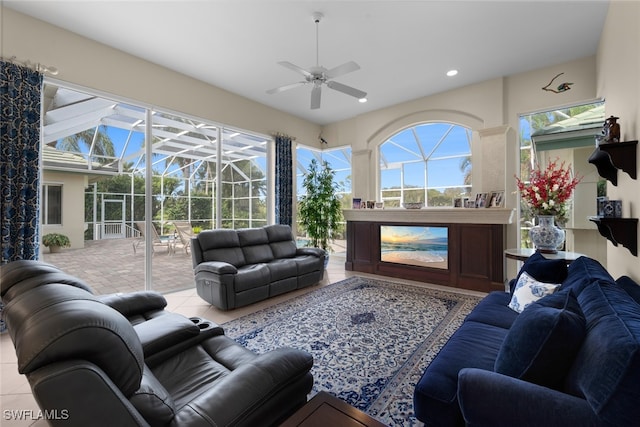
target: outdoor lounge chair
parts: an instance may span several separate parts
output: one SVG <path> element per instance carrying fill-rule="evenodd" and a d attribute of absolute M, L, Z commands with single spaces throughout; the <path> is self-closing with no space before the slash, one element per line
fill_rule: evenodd
<path fill-rule="evenodd" d="M 187 221 L 174 221 L 173 224 L 176 230 L 178 239 L 180 243 L 184 249 L 186 254 L 190 254 L 191 239 L 195 236 L 191 224 Z"/>
<path fill-rule="evenodd" d="M 167 237 L 162 237 L 158 235 L 157 231 L 154 226 L 151 227 L 152 231 L 152 252 L 155 252 L 155 247 L 158 246 L 167 247 L 167 254 L 171 255 L 174 251 L 174 239 Z M 133 243 L 133 248 L 135 254 L 137 249 L 137 248 L 146 242 L 145 234 L 145 230 L 146 230 L 144 222 L 135 222 L 136 227 L 140 233 L 140 238 L 137 242 Z"/>

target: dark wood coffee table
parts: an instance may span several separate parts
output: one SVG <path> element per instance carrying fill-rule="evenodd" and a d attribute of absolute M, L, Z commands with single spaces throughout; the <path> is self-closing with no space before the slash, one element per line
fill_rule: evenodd
<path fill-rule="evenodd" d="M 326 392 L 319 392 L 308 402 L 281 425 L 283 427 L 292 427 L 296 426 L 305 427 L 360 427 L 364 426 L 379 427 L 386 427 L 384 424 Z"/>

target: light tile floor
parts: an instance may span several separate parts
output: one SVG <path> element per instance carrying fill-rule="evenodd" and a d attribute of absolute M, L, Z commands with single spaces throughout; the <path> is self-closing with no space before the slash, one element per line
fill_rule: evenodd
<path fill-rule="evenodd" d="M 314 290 L 319 286 L 325 286 L 357 274 L 344 270 L 345 255 L 332 254 L 323 279 L 319 285 L 281 295 L 259 303 L 229 311 L 222 311 L 213 307 L 197 296 L 193 283 L 190 256 L 178 252 L 172 256 L 160 253 L 154 254 L 154 268 L 159 267 L 162 273 L 158 275 L 160 291 L 177 286 L 183 290 L 164 293 L 168 303 L 168 310 L 190 316 L 198 316 L 220 324 Z M 110 251 L 106 257 L 104 250 L 96 251 L 93 244 L 84 250 L 72 251 L 65 251 L 60 254 L 47 254 L 43 260 L 58 266 L 66 272 L 82 278 L 95 288 L 96 293 L 125 292 L 141 289 L 140 282 L 144 277 L 137 268 L 141 257 L 133 253 L 129 242 L 125 246 L 120 242 L 108 244 L 112 247 L 124 251 L 124 256 L 118 260 L 118 251 Z M 27 426 L 42 427 L 49 425 L 42 418 L 26 378 L 17 372 L 17 360 L 12 342 L 7 333 L 0 335 L 0 426 L 5 427 L 23 427 Z M 389 278 L 361 273 L 357 275 L 403 282 L 453 291 L 457 289 L 447 287 Z M 459 290 L 457 291 L 479 295 L 485 294 L 470 291 Z M 104 259 L 109 259 L 107 271 L 103 268 L 106 264 Z M 154 273 L 154 286 L 157 277 Z"/>

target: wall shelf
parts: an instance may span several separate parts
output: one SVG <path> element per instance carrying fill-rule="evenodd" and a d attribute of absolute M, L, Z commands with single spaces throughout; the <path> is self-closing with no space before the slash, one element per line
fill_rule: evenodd
<path fill-rule="evenodd" d="M 617 218 L 591 217 L 588 219 L 596 224 L 601 235 L 609 240 L 616 246 L 620 244 L 628 249 L 634 256 L 638 256 L 637 247 L 637 232 L 638 218 Z"/>
<path fill-rule="evenodd" d="M 595 150 L 590 157 L 588 161 L 596 166 L 599 175 L 608 180 L 617 187 L 617 170 L 621 169 L 629 174 L 632 179 L 637 179 L 636 154 L 636 149 L 638 140 L 612 143 L 601 143 Z"/>

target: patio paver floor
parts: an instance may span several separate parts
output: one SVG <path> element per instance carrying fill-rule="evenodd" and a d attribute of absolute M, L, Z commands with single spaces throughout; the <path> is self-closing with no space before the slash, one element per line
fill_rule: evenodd
<path fill-rule="evenodd" d="M 104 294 L 144 290 L 145 278 L 145 245 L 140 245 L 134 254 L 133 246 L 138 239 L 110 239 L 110 240 L 85 241 L 85 248 L 79 249 L 64 249 L 58 253 L 50 253 L 45 249 L 43 256 L 43 261 L 54 265 L 68 273 L 85 281 L 93 289 L 96 294 Z M 178 246 L 173 254 L 168 254 L 167 248 L 154 248 L 152 267 L 152 276 L 153 290 L 163 293 L 195 288 L 191 254 L 186 254 L 182 247 Z"/>

